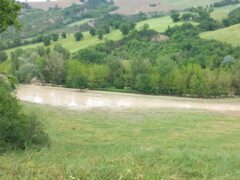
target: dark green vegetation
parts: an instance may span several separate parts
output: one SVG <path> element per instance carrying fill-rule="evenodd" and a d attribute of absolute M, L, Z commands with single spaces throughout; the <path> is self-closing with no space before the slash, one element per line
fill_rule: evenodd
<path fill-rule="evenodd" d="M 18 15 L 19 16 L 21 8 L 21 5 L 16 3 L 12 0 L 1 0 L 0 3 L 2 7 L 4 7 L 5 8 L 0 8 L 0 19 L 1 17 L 0 26 L 0 33 L 4 32 L 10 24 L 11 25 L 17 27 L 20 25 L 18 20 L 17 19 Z"/>
<path fill-rule="evenodd" d="M 179 179 L 236 179 L 240 176 L 239 137 L 239 131 L 240 123 L 238 115 L 223 114 L 198 111 L 166 110 L 137 109 L 117 111 L 111 110 L 69 111 L 59 108 L 29 104 L 24 104 L 24 110 L 28 112 L 37 112 L 37 116 L 42 119 L 48 133 L 52 140 L 52 144 L 50 149 L 43 149 L 39 151 L 27 150 L 21 153 L 9 152 L 0 157 L 1 179 L 74 179 L 121 179 L 168 179 L 172 178 Z"/>
<path fill-rule="evenodd" d="M 48 135 L 44 132 L 42 124 L 37 119 L 36 115 L 28 115 L 27 113 L 23 113 L 22 108 L 19 104 L 16 98 L 12 96 L 13 95 L 9 92 L 14 86 L 14 82 L 5 77 L 1 75 L 0 78 L 0 153 L 10 150 L 23 149 L 35 147 L 48 146 L 49 142 Z"/>

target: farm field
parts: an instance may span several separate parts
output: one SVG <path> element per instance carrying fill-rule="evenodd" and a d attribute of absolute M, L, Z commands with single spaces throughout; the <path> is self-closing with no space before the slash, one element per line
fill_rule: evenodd
<path fill-rule="evenodd" d="M 145 0 L 130 0 L 132 1 L 124 0 L 114 0 L 115 4 L 115 5 L 119 7 L 119 9 L 115 11 L 115 13 L 126 14 L 136 14 L 140 12 L 145 12 L 164 11 L 168 11 L 174 9 L 183 9 L 194 6 L 203 6 L 211 4 L 220 0 L 203 0 L 199 1 L 193 0 L 180 0 L 182 1 L 176 0 L 151 0 L 153 1 Z M 155 6 L 154 7 L 150 7 L 150 4 L 155 4 Z"/>
<path fill-rule="evenodd" d="M 200 34 L 200 37 L 206 39 L 212 39 L 217 40 L 219 41 L 228 43 L 233 45 L 236 46 L 240 45 L 240 24 L 236 24 L 238 25 L 235 25 L 225 28 L 214 31 L 206 32 Z"/>
<path fill-rule="evenodd" d="M 35 112 L 44 124 L 52 142 L 51 147 L 37 151 L 29 149 L 23 152 L 9 152 L 0 156 L 0 179 L 110 179 L 193 179 L 238 179 L 240 172 L 239 168 L 240 164 L 239 150 L 240 146 L 239 139 L 240 134 L 239 130 L 240 126 L 239 115 L 230 113 L 216 113 L 207 111 L 191 110 L 163 109 L 150 109 L 142 108 L 118 110 L 104 109 L 97 109 L 77 111 L 43 105 L 39 105 L 27 103 L 23 103 L 25 112 Z"/>
<path fill-rule="evenodd" d="M 176 22 L 178 23 L 173 22 L 170 16 L 165 16 L 163 17 L 157 18 L 145 20 L 146 21 L 142 21 L 138 23 L 137 24 L 136 28 L 139 29 L 145 25 L 143 24 L 148 24 L 150 29 L 153 29 L 159 32 L 165 32 L 163 31 L 167 30 L 168 26 L 172 27 L 172 26 L 176 25 L 180 25 L 184 23 L 185 22 Z M 191 22 L 194 24 L 197 24 L 195 23 Z"/>
<path fill-rule="evenodd" d="M 50 1 L 52 0 L 48 1 L 46 0 L 45 2 L 44 0 L 38 1 L 33 1 L 29 0 L 29 5 L 34 8 L 40 8 L 38 9 L 49 10 L 47 9 L 52 8 L 56 6 L 57 6 L 61 8 L 66 8 L 70 6 L 74 3 L 76 4 L 80 4 L 80 1 L 78 0 L 56 0 Z"/>
<path fill-rule="evenodd" d="M 122 37 L 122 33 L 119 31 L 121 30 L 113 30 L 108 34 L 104 35 L 104 39 L 103 40 L 99 40 L 97 37 L 97 36 L 92 37 L 89 33 L 90 32 L 85 32 L 83 33 L 84 37 L 82 40 L 77 42 L 75 39 L 73 34 L 70 35 L 65 39 L 60 38 L 57 42 L 52 41 L 50 47 L 52 47 L 56 44 L 60 44 L 64 47 L 68 49 L 72 53 L 84 48 L 88 47 L 92 45 L 95 45 L 99 43 L 104 42 L 105 39 L 112 40 L 120 40 Z M 27 49 L 31 48 L 35 48 L 39 46 L 43 46 L 43 43 L 35 43 L 37 44 L 33 44 L 21 46 L 15 48 L 9 49 L 6 51 L 8 54 L 12 51 L 16 50 L 18 48 Z"/>
<path fill-rule="evenodd" d="M 231 5 L 217 8 L 216 7 L 212 13 L 211 12 L 211 17 L 215 19 L 215 20 L 219 20 L 220 21 L 224 19 L 225 18 L 227 18 L 228 14 L 233 10 L 238 7 L 240 7 L 239 4 L 237 5 Z"/>

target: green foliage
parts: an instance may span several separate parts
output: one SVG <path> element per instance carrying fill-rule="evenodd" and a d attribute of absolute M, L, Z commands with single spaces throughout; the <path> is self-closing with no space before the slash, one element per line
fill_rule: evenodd
<path fill-rule="evenodd" d="M 95 28 L 91 28 L 89 32 L 92 36 L 95 36 L 96 34 L 96 29 Z"/>
<path fill-rule="evenodd" d="M 18 103 L 17 99 L 10 94 L 6 89 L 0 86 L 0 153 L 10 149 L 24 149 L 28 147 L 34 147 L 49 146 L 49 140 L 48 135 L 44 132 L 42 124 L 37 120 L 36 116 L 32 115 L 27 115 L 21 111 L 21 107 Z"/>
<path fill-rule="evenodd" d="M 0 52 L 0 63 L 1 63 L 7 60 L 8 58 L 7 54 L 5 53 L 7 52 L 1 51 Z"/>
<path fill-rule="evenodd" d="M 81 32 L 78 32 L 74 34 L 75 40 L 78 41 L 82 40 L 84 36 L 83 35 Z"/>
<path fill-rule="evenodd" d="M 54 41 L 58 41 L 59 37 L 59 34 L 55 33 L 53 34 L 52 35 L 52 40 Z"/>
<path fill-rule="evenodd" d="M 102 29 L 98 29 L 100 30 L 97 30 L 97 35 L 99 40 L 102 40 L 103 38 L 103 34 L 104 34 Z"/>
<path fill-rule="evenodd" d="M 178 22 L 180 19 L 180 14 L 176 11 L 171 11 L 171 14 L 170 15 L 173 21 L 174 22 Z"/>
<path fill-rule="evenodd" d="M 0 12 L 0 20 L 1 18 L 0 25 L 0 33 L 2 33 L 4 31 L 9 27 L 7 26 L 14 26 L 19 27 L 20 25 L 19 20 L 17 18 L 20 14 L 21 6 L 18 2 L 17 4 L 14 0 L 1 0 L 0 3 L 1 3 Z"/>
<path fill-rule="evenodd" d="M 43 42 L 45 46 L 49 46 L 51 44 L 51 40 L 50 36 L 46 36 L 43 38 Z"/>
<path fill-rule="evenodd" d="M 76 75 L 73 80 L 72 85 L 73 88 L 76 88 L 83 89 L 87 87 L 87 78 L 83 75 Z"/>
<path fill-rule="evenodd" d="M 129 31 L 130 31 L 130 27 L 129 24 L 124 23 L 120 25 L 120 29 L 123 35 L 128 35 Z"/>
<path fill-rule="evenodd" d="M 66 37 L 67 39 L 67 35 L 64 31 L 61 35 L 61 37 L 65 39 Z"/>

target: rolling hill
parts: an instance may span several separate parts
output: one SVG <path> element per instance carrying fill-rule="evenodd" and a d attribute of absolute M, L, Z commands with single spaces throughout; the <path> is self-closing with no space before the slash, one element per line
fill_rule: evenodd
<path fill-rule="evenodd" d="M 214 31 L 206 32 L 200 34 L 200 38 L 201 37 L 205 39 L 212 39 L 227 43 L 231 44 L 235 46 L 236 46 L 240 45 L 240 24 L 236 24 L 238 25 L 235 25 L 225 28 Z"/>
<path fill-rule="evenodd" d="M 150 0 L 152 1 L 146 0 L 130 0 L 132 1 L 126 0 L 114 0 L 115 4 L 115 5 L 119 7 L 119 9 L 115 11 L 115 13 L 126 14 L 137 14 L 140 12 L 145 12 L 164 11 L 168 11 L 174 9 L 183 9 L 195 6 L 204 6 L 212 4 L 212 3 L 220 1 L 221 0 L 203 0 L 199 1 L 193 0 Z"/>
<path fill-rule="evenodd" d="M 211 16 L 213 19 L 221 21 L 222 20 L 225 18 L 227 18 L 228 14 L 233 10 L 238 7 L 240 7 L 239 3 L 238 5 L 231 5 L 222 7 L 216 8 L 214 10 L 211 14 Z"/>

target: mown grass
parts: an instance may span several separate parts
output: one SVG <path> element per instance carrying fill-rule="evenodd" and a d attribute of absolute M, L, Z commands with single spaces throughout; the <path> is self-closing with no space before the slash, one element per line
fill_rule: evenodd
<path fill-rule="evenodd" d="M 229 13 L 233 10 L 238 7 L 240 7 L 238 3 L 237 5 L 232 5 L 216 8 L 214 10 L 211 14 L 211 17 L 215 19 L 216 20 L 220 21 L 224 19 L 225 18 L 227 18 Z"/>
<path fill-rule="evenodd" d="M 50 107 L 24 103 L 24 110 L 30 112 L 35 112 L 43 122 L 52 141 L 51 149 L 43 149 L 39 151 L 29 149 L 23 152 L 9 152 L 0 156 L 0 179 L 102 179 L 238 179 L 240 176 L 240 157 L 239 152 L 240 144 L 239 140 L 240 134 L 240 123 L 239 116 L 196 111 L 186 111 L 161 109 L 157 110 L 144 109 L 116 110 L 104 110 L 74 111 Z"/>
<path fill-rule="evenodd" d="M 170 16 L 165 16 L 163 17 L 150 19 L 142 21 L 138 23 L 137 24 L 136 28 L 139 29 L 143 28 L 144 25 L 147 24 L 149 25 L 149 28 L 155 30 L 159 32 L 164 32 L 166 31 L 168 27 L 172 27 L 176 25 L 181 25 L 185 22 L 182 21 L 178 22 L 173 22 Z M 191 22 L 192 24 L 196 24 L 197 23 Z"/>
<path fill-rule="evenodd" d="M 145 20 L 146 21 L 142 21 L 138 23 L 137 24 L 136 28 L 139 29 L 140 29 L 145 25 L 143 24 L 148 24 L 150 29 L 153 29 L 159 32 L 164 32 L 168 27 L 169 26 L 171 27 L 175 25 L 180 25 L 184 22 L 179 22 L 175 23 L 173 22 L 170 16 L 165 16 L 163 17 L 157 18 Z"/>
<path fill-rule="evenodd" d="M 238 25 L 235 25 L 225 28 L 214 31 L 205 32 L 200 34 L 200 37 L 206 39 L 212 39 L 227 43 L 231 44 L 235 46 L 236 46 L 240 45 L 240 24 L 236 24 Z"/>
<path fill-rule="evenodd" d="M 89 34 L 89 32 L 85 32 L 83 33 L 84 37 L 81 41 L 76 41 L 73 34 L 71 34 L 65 39 L 61 38 L 57 41 L 56 42 L 52 41 L 50 47 L 52 47 L 56 44 L 60 44 L 64 47 L 68 49 L 72 53 L 84 48 L 103 42 L 106 40 L 115 40 L 113 41 L 120 40 L 122 37 L 122 32 L 121 34 L 120 30 L 113 30 L 108 34 L 104 35 L 104 39 L 103 40 L 99 40 L 97 36 L 94 36 L 94 37 Z M 39 46 L 43 46 L 43 43 L 35 43 L 37 44 L 33 44 L 21 46 L 15 48 L 9 49 L 6 51 L 9 55 L 10 53 L 10 52 L 15 50 L 18 48 L 26 49 L 35 48 Z"/>

